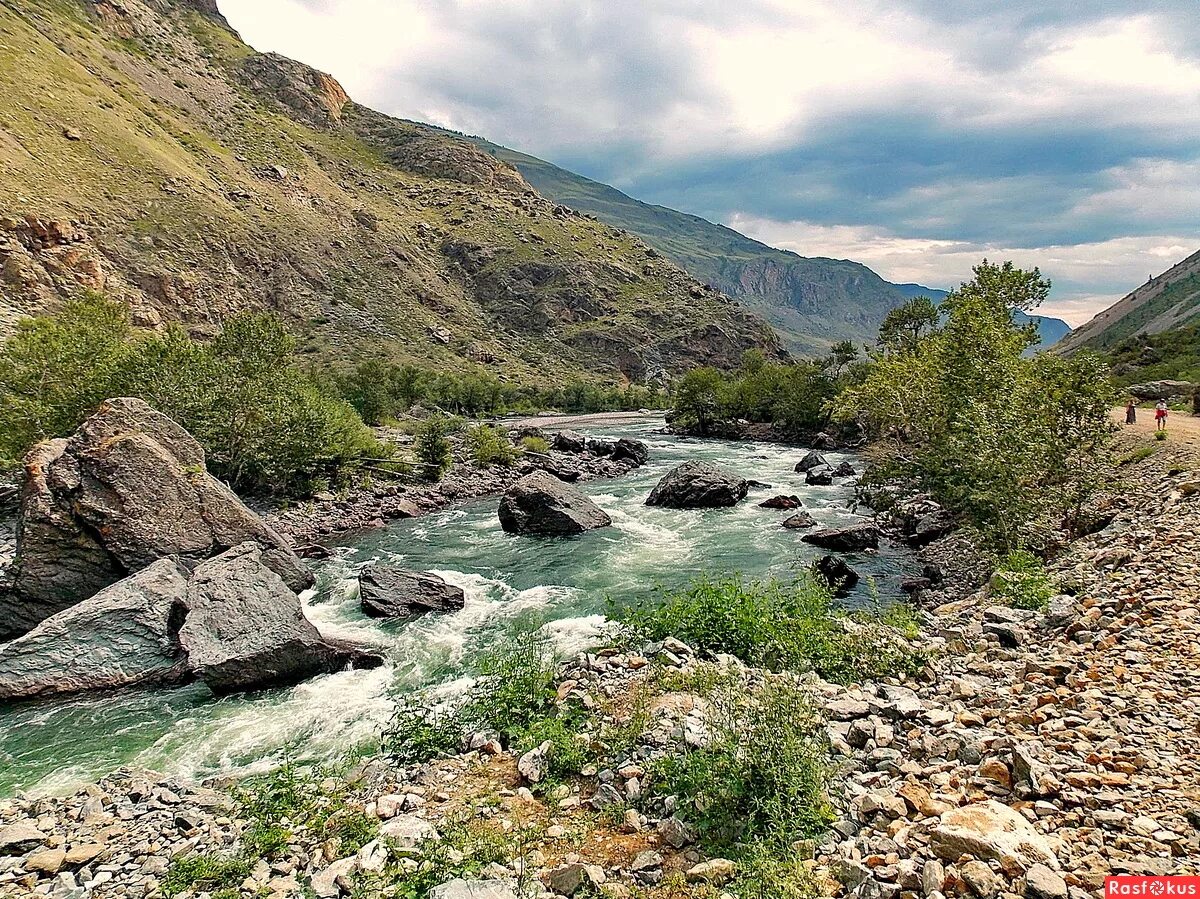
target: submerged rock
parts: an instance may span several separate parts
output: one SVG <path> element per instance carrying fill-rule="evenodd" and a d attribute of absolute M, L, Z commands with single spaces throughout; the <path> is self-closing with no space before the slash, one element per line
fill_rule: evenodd
<path fill-rule="evenodd" d="M 324 640 L 305 616 L 299 598 L 265 562 L 261 548 L 249 541 L 199 565 L 174 558 L 163 559 L 49 618 L 13 642 L 0 646 L 0 701 L 125 687 L 185 683 L 199 678 L 218 694 L 292 683 L 312 675 L 338 670 L 348 665 L 373 668 L 381 659 L 360 649 Z"/>
<path fill-rule="evenodd" d="M 611 525 L 611 518 L 581 491 L 543 471 L 536 471 L 524 477 L 510 488 L 500 502 L 498 513 L 501 525 L 506 532 L 524 535 L 551 536 L 566 536 Z"/>
<path fill-rule="evenodd" d="M 691 460 L 681 464 L 663 476 L 646 500 L 646 505 L 685 509 L 733 506 L 746 497 L 749 488 L 747 481 L 722 469 L 711 463 L 695 460 Z"/>
<path fill-rule="evenodd" d="M 831 555 L 827 555 L 813 563 L 813 570 L 815 574 L 826 582 L 836 596 L 846 596 L 858 583 L 861 577 L 844 559 Z"/>
<path fill-rule="evenodd" d="M 874 524 L 865 522 L 842 528 L 827 528 L 805 535 L 801 540 L 819 547 L 840 552 L 856 552 L 879 547 L 880 529 Z"/>
<path fill-rule="evenodd" d="M 817 526 L 817 521 L 807 511 L 801 511 L 789 517 L 782 522 L 782 526 L 789 529 L 794 529 L 798 530 L 811 528 Z"/>
<path fill-rule="evenodd" d="M 465 595 L 462 589 L 448 584 L 439 576 L 378 564 L 369 564 L 360 570 L 358 577 L 361 610 L 370 617 L 406 620 L 428 612 L 458 611 L 465 606 Z"/>
<path fill-rule="evenodd" d="M 168 555 L 199 560 L 210 558 L 248 540 L 262 547 L 263 561 L 296 591 L 313 584 L 313 575 L 282 538 L 249 509 L 225 485 L 206 472 L 204 450 L 186 430 L 139 399 L 123 398 L 107 400 L 70 438 L 44 442 L 27 456 L 11 590 L 0 595 L 0 641 L 29 631 L 41 621 Z"/>

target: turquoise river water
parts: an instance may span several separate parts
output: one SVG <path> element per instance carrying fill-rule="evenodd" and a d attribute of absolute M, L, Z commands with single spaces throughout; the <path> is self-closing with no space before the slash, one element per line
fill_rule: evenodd
<path fill-rule="evenodd" d="M 293 688 L 215 700 L 203 687 L 128 692 L 0 709 L 0 796 L 19 790 L 61 792 L 129 763 L 189 778 L 267 769 L 284 756 L 333 757 L 377 735 L 398 693 L 418 686 L 451 693 L 461 685 L 471 653 L 506 631 L 521 615 L 541 618 L 563 652 L 577 651 L 601 637 L 608 598 L 622 600 L 681 585 L 703 573 L 788 578 L 822 553 L 779 524 L 789 513 L 758 508 L 757 503 L 776 493 L 796 494 L 822 526 L 853 523 L 853 486 L 807 487 L 793 469 L 804 450 L 757 442 L 700 441 L 655 433 L 662 420 L 651 418 L 590 431 L 593 435 L 638 437 L 650 444 L 651 462 L 623 478 L 580 485 L 613 519 L 613 527 L 562 541 L 505 536 L 498 524 L 495 498 L 477 501 L 344 540 L 318 569 L 319 586 L 304 597 L 310 618 L 326 634 L 380 646 L 389 662 L 375 671 L 349 671 L 316 678 Z M 462 611 L 394 626 L 368 619 L 358 610 L 355 572 L 371 559 L 434 572 L 466 591 L 466 607 Z M 672 466 L 691 457 L 709 460 L 772 487 L 753 489 L 748 500 L 732 509 L 685 511 L 646 507 L 643 501 L 659 477 Z M 880 551 L 851 558 L 865 582 L 846 602 L 854 606 L 870 602 L 872 587 L 884 602 L 899 597 L 899 580 L 914 571 L 914 558 L 906 549 L 884 546 Z M 834 463 L 850 457 L 828 453 Z"/>

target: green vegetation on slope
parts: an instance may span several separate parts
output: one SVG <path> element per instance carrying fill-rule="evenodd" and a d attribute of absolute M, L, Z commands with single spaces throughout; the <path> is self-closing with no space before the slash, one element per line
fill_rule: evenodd
<path fill-rule="evenodd" d="M 1154 297 L 1118 319 L 1089 341 L 1087 345 L 1098 350 L 1114 347 L 1154 327 L 1155 320 L 1168 316 L 1176 328 L 1189 328 L 1200 323 L 1200 272 L 1196 272 L 1173 282 Z"/>
<path fill-rule="evenodd" d="M 218 19 L 181 0 L 97 5 L 83 0 L 32 0 L 0 4 L 0 89 L 6 97 L 0 128 L 0 332 L 11 330 L 19 316 L 53 310 L 84 289 L 100 290 L 130 307 L 135 325 L 158 327 L 175 320 L 197 335 L 214 335 L 228 316 L 247 309 L 279 312 L 291 321 L 301 352 L 321 362 L 375 357 L 457 370 L 489 365 L 500 377 L 526 381 L 585 379 L 606 385 L 679 370 L 694 359 L 732 365 L 748 347 L 778 348 L 769 327 L 649 253 L 639 240 L 583 216 L 560 214 L 511 170 L 471 145 L 421 125 L 396 121 L 353 104 L 333 79 L 283 57 L 253 52 Z"/>
<path fill-rule="evenodd" d="M 1123 385 L 1161 379 L 1191 381 L 1200 384 L 1200 324 L 1151 335 L 1143 334 L 1127 338 L 1115 344 L 1104 354 L 1111 365 L 1115 381 Z"/>

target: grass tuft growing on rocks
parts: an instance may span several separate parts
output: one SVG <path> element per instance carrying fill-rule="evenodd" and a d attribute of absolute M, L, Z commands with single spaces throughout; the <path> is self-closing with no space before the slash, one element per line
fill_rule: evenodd
<path fill-rule="evenodd" d="M 831 773 L 823 720 L 803 688 L 785 680 L 775 680 L 752 692 L 736 679 L 721 679 L 707 696 L 706 737 L 695 750 L 665 756 L 652 770 L 653 789 L 662 796 L 675 796 L 685 807 L 680 813 L 695 826 L 706 850 L 744 855 L 756 847 L 776 853 L 791 846 L 796 840 L 818 836 L 826 830 L 833 816 L 825 793 Z"/>
<path fill-rule="evenodd" d="M 701 578 L 683 590 L 610 611 L 636 639 L 658 640 L 673 636 L 705 654 L 730 653 L 748 664 L 774 670 L 812 670 L 828 681 L 848 683 L 918 671 L 925 660 L 908 642 L 912 632 L 911 619 L 901 622 L 897 612 L 845 614 L 836 608 L 831 591 L 807 575 L 792 582 Z"/>
<path fill-rule="evenodd" d="M 1037 611 L 1045 609 L 1055 592 L 1054 584 L 1040 559 L 1028 551 L 1020 550 L 1008 554 L 993 575 L 990 585 L 990 591 L 995 598 L 1013 608 Z"/>
<path fill-rule="evenodd" d="M 215 894 L 236 888 L 250 873 L 250 866 L 244 859 L 213 854 L 196 854 L 177 857 L 172 861 L 162 884 L 163 895 L 169 898 L 188 891 L 209 891 Z"/>

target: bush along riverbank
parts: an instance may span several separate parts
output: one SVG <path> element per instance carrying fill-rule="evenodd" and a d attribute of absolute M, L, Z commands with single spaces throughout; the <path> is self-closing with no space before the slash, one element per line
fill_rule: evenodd
<path fill-rule="evenodd" d="M 0 896 L 129 896 L 506 897 L 510 896 L 785 897 L 846 894 L 867 899 L 966 897 L 1100 898 L 1106 873 L 1198 874 L 1200 719 L 1194 625 L 1200 608 L 1200 454 L 1178 443 L 1135 454 L 1132 436 L 1117 439 L 1121 457 L 1099 531 L 1073 541 L 1043 570 L 1012 563 L 1003 577 L 967 595 L 926 589 L 920 616 L 843 618 L 817 586 L 702 582 L 679 594 L 614 611 L 622 635 L 610 646 L 555 664 L 538 634 L 525 632 L 480 662 L 478 680 L 452 707 L 426 704 L 420 696 L 399 708 L 377 751 L 328 769 L 292 764 L 263 777 L 203 788 L 127 770 L 69 797 L 0 801 Z M 962 534 L 933 539 L 927 551 L 952 554 Z"/>

